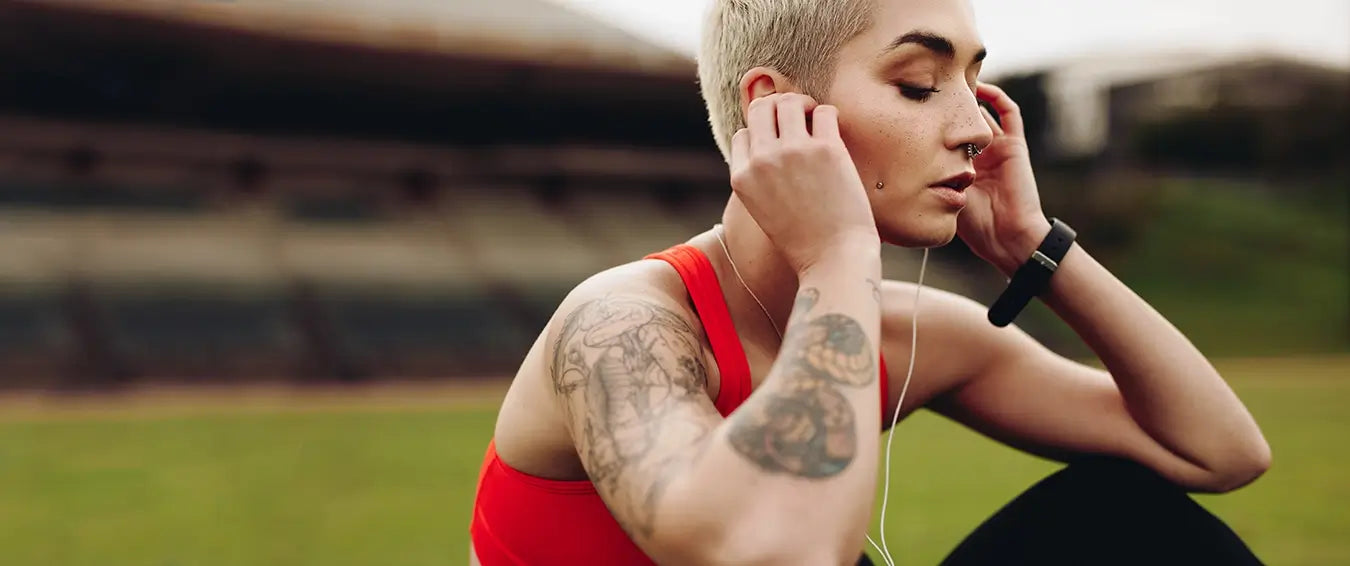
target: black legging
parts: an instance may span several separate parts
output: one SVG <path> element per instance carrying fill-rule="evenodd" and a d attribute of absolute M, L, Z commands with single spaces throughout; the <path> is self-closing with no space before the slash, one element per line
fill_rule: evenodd
<path fill-rule="evenodd" d="M 1146 468 L 1133 463 L 1110 459 L 1092 459 L 1074 463 L 1034 485 L 984 522 L 943 561 L 941 566 L 1037 565 L 1261 565 L 1260 561 L 1226 524 L 1195 502 L 1181 489 Z M 865 557 L 859 564 L 870 564 Z"/>

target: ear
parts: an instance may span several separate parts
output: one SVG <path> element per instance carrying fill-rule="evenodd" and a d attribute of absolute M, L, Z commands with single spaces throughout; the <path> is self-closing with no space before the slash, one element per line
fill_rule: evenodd
<path fill-rule="evenodd" d="M 775 69 L 764 67 L 755 67 L 746 72 L 739 83 L 740 103 L 743 117 L 747 114 L 749 103 L 755 99 L 777 93 L 800 92 L 796 85 L 784 75 Z"/>

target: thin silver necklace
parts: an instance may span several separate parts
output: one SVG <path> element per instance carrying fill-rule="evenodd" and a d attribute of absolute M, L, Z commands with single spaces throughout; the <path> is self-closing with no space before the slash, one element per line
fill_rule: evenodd
<path fill-rule="evenodd" d="M 723 225 L 717 224 L 714 232 L 736 277 L 746 291 L 759 306 L 771 325 L 781 343 L 783 335 L 778 326 L 766 307 L 744 280 L 731 256 L 727 245 L 722 235 Z"/>

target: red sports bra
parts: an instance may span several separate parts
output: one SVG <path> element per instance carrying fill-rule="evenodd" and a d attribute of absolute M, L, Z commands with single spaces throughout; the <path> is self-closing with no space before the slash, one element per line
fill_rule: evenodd
<path fill-rule="evenodd" d="M 470 531 L 474 549 L 482 566 L 547 566 L 654 565 L 623 531 L 589 481 L 563 481 L 543 479 L 514 470 L 499 459 L 490 440 L 480 473 Z M 646 257 L 666 261 L 678 271 L 690 295 L 715 356 L 721 382 L 715 406 L 725 418 L 747 399 L 752 390 L 750 369 L 711 262 L 700 250 L 685 243 Z M 883 421 L 888 394 L 885 363 L 882 359 L 880 379 Z"/>

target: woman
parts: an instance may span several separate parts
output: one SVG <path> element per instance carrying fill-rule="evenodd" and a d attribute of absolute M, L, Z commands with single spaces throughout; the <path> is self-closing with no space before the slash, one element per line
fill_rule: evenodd
<path fill-rule="evenodd" d="M 483 468 L 472 526 L 474 557 L 483 564 L 837 564 L 855 561 L 872 514 L 881 430 L 924 405 L 1010 445 L 1072 464 L 1024 494 L 977 530 L 947 559 L 950 564 L 1023 563 L 1256 563 L 1256 559 L 1227 527 L 1187 498 L 1183 490 L 1223 492 L 1248 484 L 1267 469 L 1270 451 L 1250 414 L 1206 359 L 1174 327 L 1074 243 L 1073 231 L 1042 213 L 1017 107 L 1000 89 L 977 81 L 984 53 L 966 0 L 716 0 L 706 28 L 699 73 L 714 135 L 730 166 L 732 192 L 721 225 L 663 253 L 595 275 L 571 292 L 525 359 L 504 401 Z M 1010 278 L 1011 310 L 999 306 L 995 317 L 1010 318 L 1024 301 L 1038 295 L 1102 357 L 1102 371 L 1057 356 L 1014 327 L 990 324 L 983 306 L 951 294 L 925 289 L 920 317 L 917 285 L 880 280 L 881 242 L 920 249 L 942 245 L 956 237 Z M 979 108 L 978 99 L 990 103 L 1000 119 Z M 915 331 L 923 336 L 923 351 L 915 357 Z"/>

